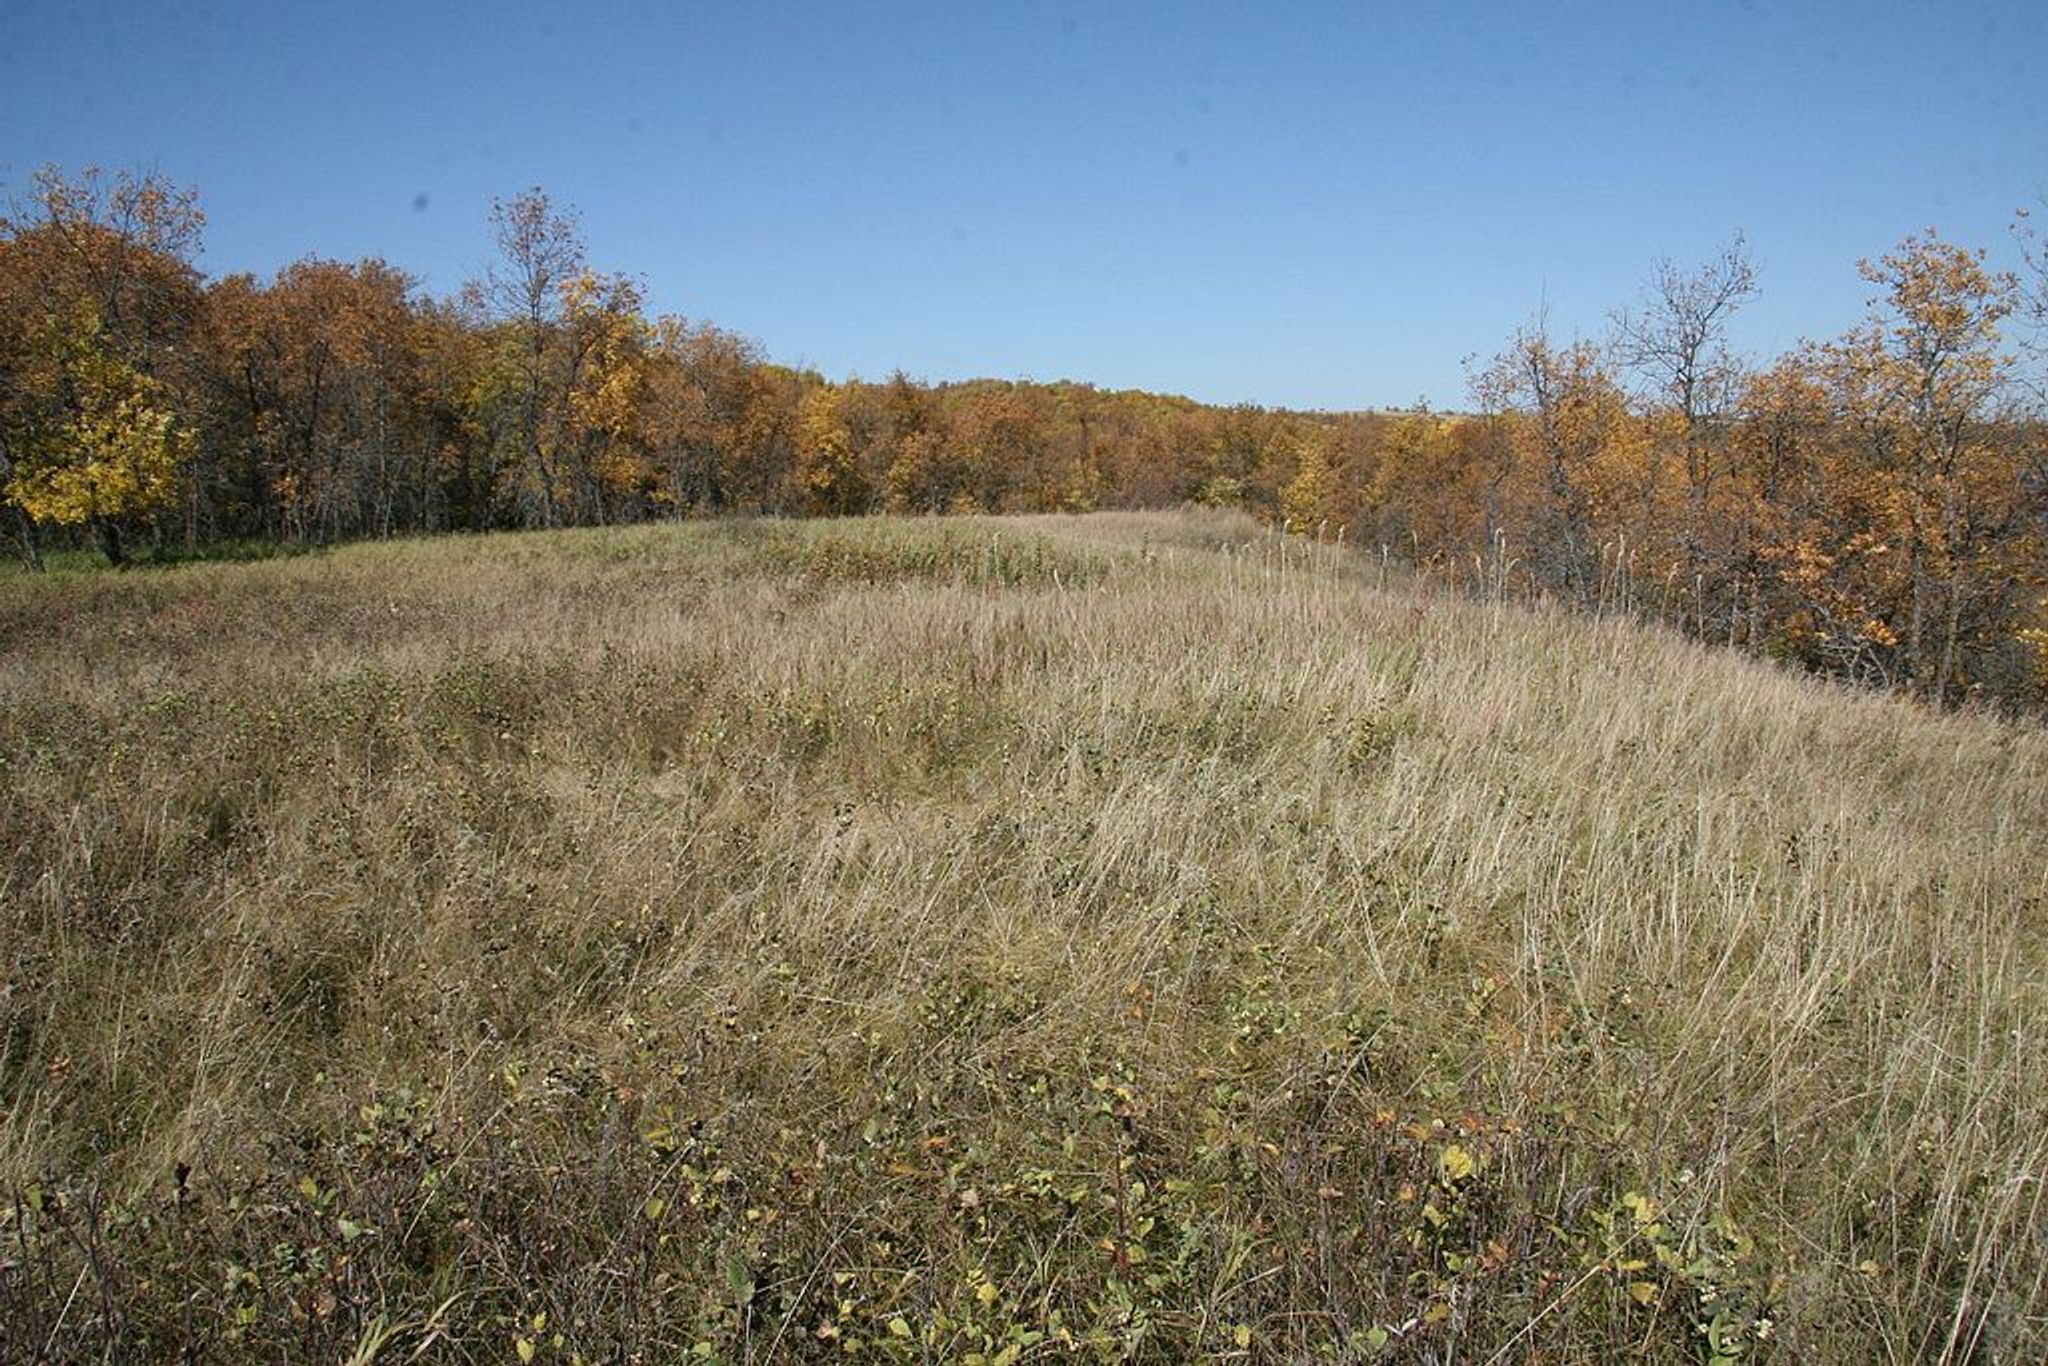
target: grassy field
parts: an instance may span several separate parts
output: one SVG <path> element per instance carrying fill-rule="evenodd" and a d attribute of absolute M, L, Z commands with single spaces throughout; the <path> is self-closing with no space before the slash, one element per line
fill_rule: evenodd
<path fill-rule="evenodd" d="M 0 582 L 0 1360 L 877 1361 L 2034 1362 L 2048 1352 L 2048 739 L 2039 731 L 1839 690 L 1641 628 L 1380 587 L 1376 569 L 1228 517 L 1166 514 L 1054 519 L 714 524 L 379 544 L 278 561 Z"/>

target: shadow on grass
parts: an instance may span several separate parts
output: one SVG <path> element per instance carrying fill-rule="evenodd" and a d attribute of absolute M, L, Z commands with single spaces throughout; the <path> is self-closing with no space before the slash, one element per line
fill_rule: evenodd
<path fill-rule="evenodd" d="M 194 564 L 224 562 L 248 562 L 296 557 L 321 553 L 332 547 L 318 544 L 250 539 L 219 542 L 189 548 L 164 547 L 147 551 L 116 567 L 98 550 L 83 548 L 44 548 L 41 553 L 45 576 L 67 576 L 115 572 L 142 572 Z M 0 561 L 0 577 L 31 579 L 35 577 L 16 551 Z"/>

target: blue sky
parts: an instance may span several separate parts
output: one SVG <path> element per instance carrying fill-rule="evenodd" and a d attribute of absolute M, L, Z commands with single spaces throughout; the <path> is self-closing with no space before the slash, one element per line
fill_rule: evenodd
<path fill-rule="evenodd" d="M 536 183 L 581 211 L 594 263 L 643 276 L 654 306 L 748 332 L 779 359 L 840 375 L 1066 377 L 1221 400 L 1332 408 L 1464 400 L 1464 356 L 1492 350 L 1542 302 L 1559 330 L 1594 332 L 1662 256 L 1696 260 L 1741 228 L 1762 266 L 1764 293 L 1740 322 L 1740 341 L 1761 352 L 1853 323 L 1867 293 L 1853 266 L 1919 227 L 2008 256 L 2012 210 L 2048 192 L 2048 3 L 1839 3 L 1257 5 L 1025 4 L 838 5 L 226 3 L 7 0 L 0 12 L 0 192 L 15 193 L 42 162 L 155 169 L 199 188 L 209 213 L 206 268 L 267 273 L 301 255 L 380 255 L 446 291 L 486 263 L 488 202 Z"/>

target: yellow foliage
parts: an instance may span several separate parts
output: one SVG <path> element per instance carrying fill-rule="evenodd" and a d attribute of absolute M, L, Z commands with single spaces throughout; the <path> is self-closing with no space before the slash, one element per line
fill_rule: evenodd
<path fill-rule="evenodd" d="M 800 402 L 797 423 L 797 475 L 801 488 L 821 512 L 849 512 L 857 510 L 865 495 L 856 465 L 853 437 L 844 416 L 844 390 L 822 385 L 806 394 Z"/>
<path fill-rule="evenodd" d="M 165 505 L 175 494 L 179 469 L 192 452 L 192 435 L 178 424 L 163 386 L 113 354 L 98 333 L 97 319 L 87 310 L 67 318 L 53 319 L 43 335 L 42 357 L 66 402 L 30 432 L 6 495 L 36 519 L 67 526 L 147 512 Z"/>
<path fill-rule="evenodd" d="M 1309 533 L 1326 524 L 1343 525 L 1344 520 L 1336 471 L 1331 456 L 1331 442 L 1327 432 L 1314 431 L 1303 433 L 1295 442 L 1298 462 L 1296 475 L 1281 492 L 1281 511 L 1286 529 L 1299 534 Z"/>

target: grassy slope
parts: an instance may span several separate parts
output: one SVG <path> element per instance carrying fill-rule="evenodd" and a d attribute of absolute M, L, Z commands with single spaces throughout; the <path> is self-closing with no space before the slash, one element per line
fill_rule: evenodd
<path fill-rule="evenodd" d="M 1007 521 L 700 526 L 400 543 L 264 564 L 0 583 L 0 1184 L 24 1193 L 0 1228 L 1 1358 L 61 1350 L 334 1358 L 382 1342 L 382 1358 L 668 1358 L 697 1344 L 722 1359 L 1118 1356 L 1550 1361 L 1775 1353 L 1792 1360 L 2037 1359 L 2048 1349 L 2047 743 L 2041 733 L 1840 691 L 1631 627 L 1379 591 L 1335 558 L 1226 520 L 1161 515 Z"/>

